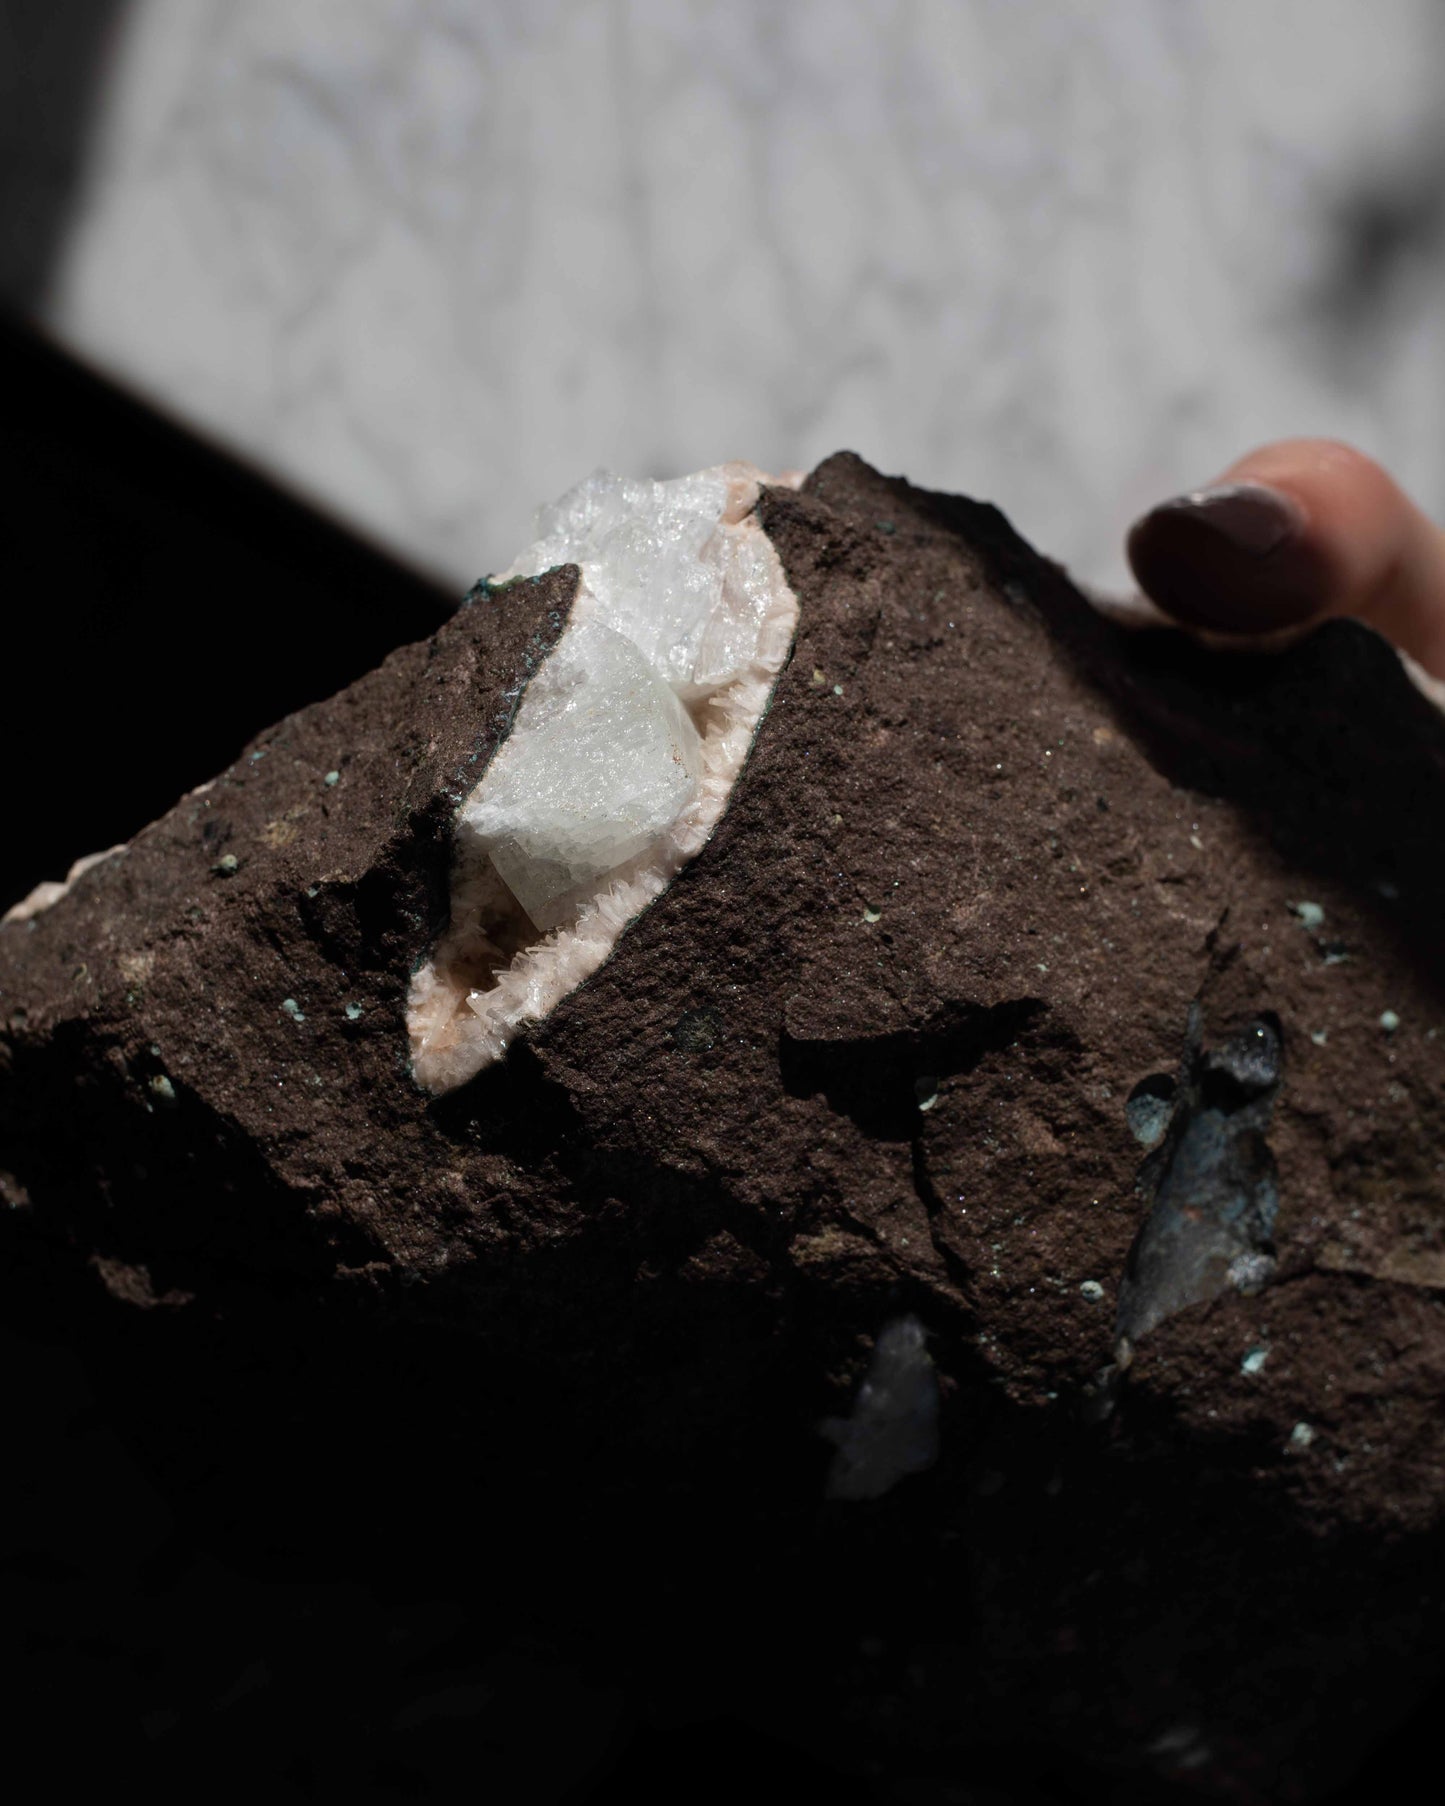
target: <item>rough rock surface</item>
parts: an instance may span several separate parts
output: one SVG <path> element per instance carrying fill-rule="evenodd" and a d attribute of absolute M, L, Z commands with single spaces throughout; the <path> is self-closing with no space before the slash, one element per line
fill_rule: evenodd
<path fill-rule="evenodd" d="M 1445 1492 L 1445 727 L 1372 634 L 1342 622 L 1273 657 L 1210 655 L 1174 635 L 1106 623 L 988 507 L 914 490 L 843 454 L 760 508 L 802 608 L 796 648 L 719 830 L 597 974 L 480 1079 L 439 1101 L 422 1096 L 405 1069 L 406 980 L 446 917 L 450 816 L 562 623 L 576 577 L 567 569 L 491 594 L 333 700 L 289 718 L 34 920 L 0 929 L 0 1152 L 10 1286 L 58 1313 L 90 1282 L 118 1301 L 117 1347 L 142 1308 L 161 1422 L 178 1349 L 287 1348 L 274 1389 L 305 1411 L 318 1344 L 390 1350 L 365 1435 L 383 1446 L 397 1417 L 467 1411 L 467 1452 L 428 1443 L 430 1488 L 531 1463 L 617 1501 L 636 1584 L 627 1609 L 732 1652 L 704 1681 L 753 1718 L 912 1791 L 1026 1769 L 1039 1748 L 1156 1786 L 1243 1800 L 1312 1798 L 1342 1778 L 1428 1680 Z M 1114 1369 L 1116 1299 L 1157 1178 L 1125 1107 L 1209 1062 L 1185 1047 L 1192 1005 L 1209 1048 L 1264 1018 L 1279 1026 L 1283 1072 L 1263 1129 L 1279 1190 L 1268 1284 L 1185 1307 L 1141 1335 L 1127 1371 Z M 943 1392 L 939 1464 L 873 1503 L 820 1503 L 830 1452 L 816 1424 L 846 1411 L 879 1329 L 904 1310 L 925 1324 Z"/>

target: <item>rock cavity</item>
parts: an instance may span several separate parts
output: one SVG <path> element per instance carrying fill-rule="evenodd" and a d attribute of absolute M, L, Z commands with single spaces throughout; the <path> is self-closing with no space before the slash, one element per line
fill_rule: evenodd
<path fill-rule="evenodd" d="M 450 1091 L 502 1055 L 519 1025 L 541 1018 L 603 963 L 624 928 L 706 844 L 740 772 L 793 639 L 798 605 L 754 510 L 766 477 L 749 464 L 733 463 L 672 481 L 627 480 L 599 471 L 538 516 L 538 538 L 487 590 L 573 563 L 581 577 L 564 635 L 525 691 L 513 728 L 458 811 L 450 925 L 411 983 L 407 1017 L 414 1076 L 430 1092 Z"/>
<path fill-rule="evenodd" d="M 1141 1169 L 1136 1186 L 1153 1201 L 1130 1252 L 1119 1294 L 1116 1334 L 1128 1346 L 1183 1307 L 1215 1298 L 1231 1286 L 1245 1294 L 1259 1290 L 1274 1272 L 1273 1234 L 1278 1210 L 1278 1176 L 1274 1156 L 1265 1138 L 1282 1078 L 1283 1045 L 1278 1020 L 1265 1014 L 1213 1049 L 1203 1047 L 1201 1012 L 1197 1003 L 1189 1011 L 1184 1059 L 1167 1103 L 1162 1096 L 1169 1082 L 1163 1074 L 1138 1086 L 1130 1099 L 1130 1121 L 1137 1137 L 1155 1147 Z M 1147 1098 L 1159 1098 L 1164 1121 L 1140 1109 Z"/>

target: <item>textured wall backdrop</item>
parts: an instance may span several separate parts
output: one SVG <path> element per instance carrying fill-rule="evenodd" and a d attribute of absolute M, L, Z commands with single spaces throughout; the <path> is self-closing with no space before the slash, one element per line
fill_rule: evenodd
<path fill-rule="evenodd" d="M 1119 538 L 1132 512 L 1266 438 L 1303 431 L 1346 435 L 1389 462 L 1430 508 L 1445 500 L 1445 163 L 1440 76 L 1445 10 L 1425 0 L 788 0 L 134 0 L 122 18 L 73 215 L 40 310 L 61 339 L 454 585 L 507 561 L 527 536 L 532 508 L 600 463 L 628 473 L 671 474 L 737 455 L 780 469 L 850 446 L 886 469 L 998 501 L 1026 534 L 1092 582 L 1125 584 Z"/>

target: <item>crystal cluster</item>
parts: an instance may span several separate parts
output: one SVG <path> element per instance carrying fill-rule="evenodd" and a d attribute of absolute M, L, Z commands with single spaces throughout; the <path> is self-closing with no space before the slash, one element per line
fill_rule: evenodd
<path fill-rule="evenodd" d="M 515 725 L 459 811 L 451 926 L 412 984 L 408 1010 L 414 1073 L 428 1090 L 450 1090 L 501 1054 L 519 1023 L 540 1017 L 602 962 L 622 929 L 704 844 L 738 775 L 792 638 L 797 604 L 753 512 L 763 476 L 749 465 L 733 464 L 672 481 L 626 480 L 599 471 L 540 514 L 536 541 L 492 586 L 505 606 L 505 584 L 572 562 L 581 569 L 578 591 L 563 638 L 526 690 Z"/>

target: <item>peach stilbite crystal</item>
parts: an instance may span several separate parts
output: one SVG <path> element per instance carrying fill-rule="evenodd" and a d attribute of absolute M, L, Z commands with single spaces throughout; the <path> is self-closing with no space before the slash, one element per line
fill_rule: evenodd
<path fill-rule="evenodd" d="M 42 881 L 25 896 L 0 915 L 0 924 L 28 922 L 49 908 L 68 894 L 77 881 L 89 871 L 103 862 L 126 851 L 126 847 L 124 843 L 82 857 L 73 862 L 64 881 Z"/>
<path fill-rule="evenodd" d="M 702 847 L 719 820 L 791 645 L 798 609 L 776 554 L 752 513 L 765 477 L 751 465 L 735 463 L 672 481 L 626 480 L 599 471 L 539 515 L 537 540 L 494 585 L 573 563 L 582 575 L 564 636 L 526 690 L 515 725 L 457 814 L 451 925 L 412 981 L 407 1012 L 414 1073 L 422 1087 L 439 1093 L 464 1082 L 503 1053 L 518 1026 L 541 1017 L 602 964 L 624 928 Z"/>

